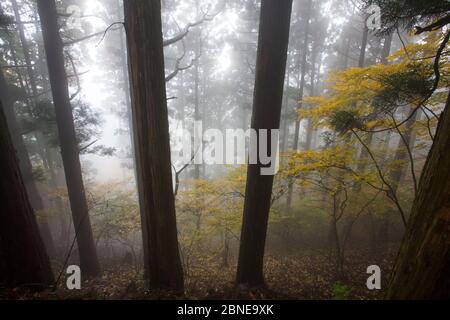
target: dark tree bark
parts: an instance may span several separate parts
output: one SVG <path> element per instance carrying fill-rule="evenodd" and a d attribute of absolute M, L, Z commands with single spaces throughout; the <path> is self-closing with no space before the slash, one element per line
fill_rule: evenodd
<path fill-rule="evenodd" d="M 56 5 L 54 0 L 38 0 L 37 2 L 45 48 L 55 112 L 62 157 L 66 179 L 68 192 L 77 240 L 80 259 L 80 265 L 83 276 L 90 277 L 94 277 L 100 275 L 100 269 L 93 237 L 84 187 L 79 155 L 79 150 L 74 125 L 73 117 L 68 88 L 68 84 L 65 66 L 63 50 L 63 44 L 59 32 Z"/>
<path fill-rule="evenodd" d="M 423 169 L 419 184 L 418 192 L 414 201 L 410 217 L 400 250 L 391 278 L 386 298 L 393 299 L 450 299 L 450 235 L 449 231 L 450 223 L 450 98 L 449 94 L 445 109 L 440 118 L 435 138 Z"/>
<path fill-rule="evenodd" d="M 45 250 L 43 242 L 40 236 L 33 210 L 29 202 L 18 164 L 16 153 L 14 149 L 4 113 L 2 102 L 0 100 L 0 170 L 1 174 L 0 183 L 0 202 L 2 206 L 0 213 L 0 272 L 0 282 L 9 287 L 24 286 L 40 289 L 53 283 L 53 276 L 48 256 Z"/>
<path fill-rule="evenodd" d="M 137 171 L 143 239 L 145 275 L 148 287 L 152 289 L 166 289 L 178 292 L 183 292 L 183 275 L 178 246 L 175 207 L 172 183 L 168 116 L 166 96 L 160 1 L 151 1 L 129 0 L 124 2 L 125 20 L 129 58 L 133 121 Z"/>
<path fill-rule="evenodd" d="M 264 129 L 269 129 L 269 137 L 271 129 L 279 129 L 284 80 L 285 74 L 290 21 L 292 6 L 292 1 L 263 0 L 261 4 L 261 11 L 259 33 L 252 121 L 252 128 L 257 130 Z M 270 175 L 261 175 L 260 171 L 263 166 L 258 160 L 258 164 L 249 164 L 248 169 L 243 221 L 236 281 L 238 285 L 260 286 L 264 285 L 263 268 L 263 262 L 267 227 L 274 176 Z M 270 148 L 270 137 L 268 143 L 269 153 L 276 151 Z"/>

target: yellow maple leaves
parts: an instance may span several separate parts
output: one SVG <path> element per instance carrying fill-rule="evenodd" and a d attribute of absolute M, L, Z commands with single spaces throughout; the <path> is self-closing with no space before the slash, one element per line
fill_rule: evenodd
<path fill-rule="evenodd" d="M 391 55 L 389 59 L 392 63 L 387 65 L 379 64 L 361 68 L 355 67 L 337 71 L 331 72 L 326 82 L 326 89 L 323 95 L 307 97 L 301 102 L 308 107 L 298 110 L 299 118 L 310 118 L 316 126 L 329 126 L 328 120 L 337 111 L 350 111 L 355 112 L 362 117 L 366 117 L 375 112 L 374 107 L 379 101 L 380 97 L 390 99 L 399 104 L 416 104 L 427 91 L 427 84 L 435 77 L 433 67 L 434 55 L 444 35 L 440 32 L 429 33 L 421 42 L 407 45 Z M 444 54 L 441 58 L 439 67 L 441 75 L 440 87 L 448 87 L 449 83 L 448 75 L 449 67 L 447 55 L 444 50 Z M 381 127 L 390 123 L 384 119 L 375 119 L 365 124 L 370 128 Z M 443 98 L 437 94 L 428 102 L 431 108 L 441 103 Z"/>

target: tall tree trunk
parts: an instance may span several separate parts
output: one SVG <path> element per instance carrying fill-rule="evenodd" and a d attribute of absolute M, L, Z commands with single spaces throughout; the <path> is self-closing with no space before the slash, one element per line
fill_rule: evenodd
<path fill-rule="evenodd" d="M 129 136 L 131 145 L 130 148 L 131 156 L 133 167 L 133 172 L 135 180 L 137 182 L 136 171 L 136 167 L 134 161 L 135 157 L 134 142 L 134 138 L 132 128 L 133 123 L 132 118 L 131 104 L 130 87 L 128 76 L 128 64 L 127 55 L 126 40 L 124 36 L 123 29 L 119 30 L 120 52 L 120 59 L 121 69 L 123 81 L 123 87 L 125 99 L 126 115 L 127 121 L 129 128 Z M 123 0 L 117 0 L 117 18 L 119 22 L 123 20 Z"/>
<path fill-rule="evenodd" d="M 359 57 L 358 66 L 359 68 L 363 68 L 365 65 L 365 57 L 368 40 L 368 36 L 369 30 L 367 26 L 367 15 L 364 19 L 364 27 L 361 42 L 360 53 Z M 360 161 L 358 164 L 357 172 L 361 172 L 365 170 L 366 164 L 365 162 L 360 160 L 362 160 L 367 159 L 368 155 L 368 151 L 364 148 L 362 148 L 361 153 L 359 157 Z M 368 147 L 370 147 L 371 143 L 372 143 L 373 135 L 372 133 L 368 133 L 365 142 Z M 356 184 L 355 187 L 355 191 L 359 190 L 361 186 L 361 184 Z"/>
<path fill-rule="evenodd" d="M 301 70 L 300 79 L 299 95 L 298 99 L 299 103 L 298 109 L 296 111 L 301 109 L 303 104 L 302 102 L 304 94 L 305 81 L 306 69 L 307 58 L 308 54 L 309 32 L 310 23 L 309 22 L 311 14 L 312 0 L 308 0 L 307 9 L 305 16 L 305 32 L 303 44 L 303 53 L 300 66 Z M 300 129 L 300 120 L 298 114 L 295 114 L 295 126 L 293 146 L 293 151 L 298 149 Z M 292 205 L 293 187 L 294 185 L 292 180 L 289 184 L 288 189 L 286 206 L 288 211 L 290 211 Z"/>
<path fill-rule="evenodd" d="M 289 92 L 290 72 L 291 70 L 289 64 L 287 67 L 287 77 L 285 82 L 286 84 L 284 96 L 284 106 L 282 107 L 281 126 L 282 135 L 281 138 L 281 144 L 280 151 L 286 151 L 287 140 L 288 132 L 289 120 L 288 122 L 289 110 Z M 287 61 L 289 61 L 289 54 L 288 52 L 288 57 Z"/>
<path fill-rule="evenodd" d="M 344 59 L 343 58 L 341 69 L 347 69 L 349 64 L 349 60 L 351 41 L 352 39 L 350 35 L 347 35 L 346 40 L 344 45 L 344 40 L 342 46 L 343 51 L 343 55 Z"/>
<path fill-rule="evenodd" d="M 313 43 L 313 47 L 311 59 L 311 69 L 310 90 L 310 96 L 314 96 L 315 94 L 316 69 L 316 61 L 318 53 L 319 48 L 315 45 Z M 305 150 L 310 150 L 312 145 L 312 141 L 314 129 L 313 126 L 312 121 L 313 120 L 309 119 L 307 120 L 306 139 Z"/>
<path fill-rule="evenodd" d="M 100 275 L 100 269 L 93 237 L 84 187 L 79 155 L 79 150 L 74 125 L 74 121 L 70 102 L 63 50 L 63 44 L 59 32 L 56 5 L 54 0 L 38 0 L 37 2 L 45 48 L 55 112 L 62 157 L 71 209 L 75 228 L 80 259 L 80 265 L 83 275 L 87 277 L 94 277 Z"/>
<path fill-rule="evenodd" d="M 299 102 L 298 110 L 302 109 L 302 102 L 304 93 L 306 70 L 307 58 L 308 54 L 309 32 L 310 23 L 309 22 L 311 14 L 312 0 L 308 0 L 307 6 L 307 10 L 305 16 L 305 24 L 304 29 L 305 31 L 303 45 L 303 52 L 300 65 L 301 73 L 300 79 L 299 96 L 298 98 Z M 295 131 L 293 147 L 293 151 L 298 149 L 299 138 L 300 124 L 300 120 L 296 114 Z"/>
<path fill-rule="evenodd" d="M 292 0 L 279 1 L 275 0 L 262 0 L 261 9 L 259 33 L 252 121 L 252 128 L 258 131 L 262 129 L 279 129 L 283 90 L 289 34 L 290 19 L 292 7 Z M 264 285 L 263 268 L 264 251 L 274 176 L 270 175 L 261 175 L 260 171 L 263 166 L 258 160 L 258 164 L 249 164 L 248 169 L 243 221 L 236 281 L 239 284 L 254 286 Z M 270 139 L 267 139 L 269 153 L 276 152 L 271 147 Z"/>
<path fill-rule="evenodd" d="M 358 66 L 359 67 L 361 68 L 365 66 L 365 57 L 368 40 L 369 30 L 367 26 L 367 17 L 365 17 L 364 20 L 364 26 L 361 43 L 360 53 L 359 57 Z"/>
<path fill-rule="evenodd" d="M 130 69 L 130 76 L 137 172 L 143 237 L 145 276 L 148 288 L 157 289 L 169 289 L 179 292 L 183 291 L 183 275 L 178 246 L 175 208 L 172 183 L 168 116 L 166 95 L 160 1 L 151 1 L 129 0 L 124 3 L 125 19 Z"/>
<path fill-rule="evenodd" d="M 0 202 L 2 206 L 0 213 L 0 272 L 0 282 L 9 287 L 28 286 L 41 288 L 53 284 L 53 276 L 48 256 L 45 250 L 43 242 L 39 234 L 37 223 L 33 210 L 29 202 L 18 164 L 18 160 L 14 149 L 4 113 L 2 102 L 0 100 L 0 171 L 2 176 L 0 180 Z"/>
<path fill-rule="evenodd" d="M 12 5 L 14 13 L 16 23 L 18 28 L 20 40 L 22 46 L 24 58 L 26 65 L 26 69 L 29 76 L 29 83 L 31 91 L 33 97 L 37 97 L 38 92 L 37 91 L 37 87 L 35 79 L 33 75 L 33 69 L 29 52 L 29 48 L 28 44 L 23 27 L 23 25 L 21 22 L 21 18 L 18 6 L 16 0 L 12 0 Z"/>
<path fill-rule="evenodd" d="M 31 203 L 36 213 L 44 209 L 44 205 L 40 194 L 39 193 L 32 176 L 32 166 L 29 157 L 29 155 L 21 138 L 20 131 L 17 131 L 17 139 L 15 139 L 16 133 L 12 133 L 14 146 L 18 152 L 18 156 L 21 163 L 20 167 Z M 25 61 L 28 78 L 29 90 L 25 90 L 28 88 L 22 88 L 32 97 L 27 101 L 30 105 L 29 108 L 35 105 L 34 100 L 38 97 L 38 93 L 36 81 L 33 70 L 28 43 L 25 34 L 18 6 L 16 0 L 12 0 L 12 6 L 19 33 L 20 42 L 22 47 L 23 56 Z M 38 222 L 44 242 L 49 254 L 53 255 L 55 251 L 53 240 L 49 225 L 47 219 L 44 217 Z M 14 111 L 9 118 L 7 113 L 6 115 L 9 127 L 13 130 L 20 129 L 17 123 Z M 43 141 L 36 135 L 36 139 L 41 142 Z M 14 120 L 15 124 L 11 124 Z"/>
<path fill-rule="evenodd" d="M 388 61 L 387 59 L 390 54 L 392 43 L 393 33 L 389 33 L 389 34 L 385 36 L 384 41 L 381 57 L 381 63 L 386 65 L 387 63 L 388 65 Z"/>
<path fill-rule="evenodd" d="M 449 231 L 450 225 L 450 152 L 450 97 L 449 93 L 445 109 L 440 118 L 435 138 L 421 175 L 418 192 L 414 201 L 410 217 L 397 260 L 391 278 L 386 298 L 395 299 L 450 299 L 450 235 Z"/>
<path fill-rule="evenodd" d="M 199 58 L 196 58 L 194 64 L 194 118 L 195 122 L 202 120 L 200 113 L 200 95 L 199 62 Z M 200 55 L 201 47 L 201 35 L 198 29 L 195 32 L 195 37 L 196 55 Z M 200 174 L 201 164 L 194 164 L 194 179 L 200 179 Z M 197 129 L 194 133 L 194 137 L 195 141 L 199 141 L 199 139 L 202 139 L 202 132 L 197 132 Z M 199 2 L 200 1 L 196 0 L 196 10 L 197 20 L 199 17 Z M 202 153 L 204 150 L 195 150 L 194 148 L 194 153 Z M 195 144 L 192 145 L 196 146 Z"/>

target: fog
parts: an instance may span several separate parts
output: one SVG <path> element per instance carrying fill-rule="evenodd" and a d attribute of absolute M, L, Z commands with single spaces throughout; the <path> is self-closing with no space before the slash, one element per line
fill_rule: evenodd
<path fill-rule="evenodd" d="M 434 20 L 434 12 L 419 19 L 415 12 L 397 22 L 395 7 L 383 7 L 381 11 L 368 10 L 371 1 L 335 0 L 293 0 L 289 32 L 274 34 L 270 27 L 262 37 L 261 0 L 161 0 L 162 40 L 165 74 L 156 71 L 162 64 L 144 59 L 158 51 L 153 46 L 161 40 L 138 14 L 126 18 L 123 0 L 64 0 L 47 3 L 56 4 L 57 16 L 52 22 L 53 6 L 45 7 L 45 2 L 26 0 L 3 0 L 0 5 L 0 35 L 1 97 L 27 196 L 33 210 L 54 274 L 59 274 L 70 264 L 86 264 L 96 278 L 103 269 L 113 278 L 122 271 L 122 289 L 132 284 L 136 294 L 148 284 L 149 250 L 156 238 L 169 247 L 176 263 L 166 263 L 182 273 L 187 297 L 233 297 L 230 288 L 239 265 L 244 265 L 243 248 L 258 256 L 259 270 L 279 298 L 334 298 L 344 291 L 346 298 L 380 298 L 382 293 L 364 289 L 365 268 L 372 264 L 391 271 L 419 192 L 421 175 L 436 134 L 439 117 L 445 107 L 448 84 L 447 28 L 418 32 L 414 24 Z M 275 13 L 267 17 L 269 26 L 275 28 L 283 23 Z M 161 82 L 164 75 L 166 105 L 153 97 L 164 97 Z M 166 117 L 169 125 L 170 152 L 164 127 Z M 280 43 L 280 48 L 269 50 L 272 43 Z M 160 21 L 148 18 L 154 28 Z M 170 164 L 172 175 L 164 174 Z M 59 23 L 55 31 L 50 22 Z"/>

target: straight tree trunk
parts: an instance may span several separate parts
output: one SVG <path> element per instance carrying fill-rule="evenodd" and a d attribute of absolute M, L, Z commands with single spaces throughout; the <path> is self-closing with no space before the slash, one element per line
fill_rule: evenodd
<path fill-rule="evenodd" d="M 290 71 L 290 67 L 288 64 L 287 69 L 287 77 L 285 82 L 286 84 L 284 100 L 284 106 L 282 107 L 281 126 L 282 135 L 281 138 L 281 144 L 280 151 L 284 152 L 286 149 L 289 121 L 288 117 L 289 113 L 289 91 Z M 288 55 L 288 59 L 287 59 L 289 62 L 289 52 Z"/>
<path fill-rule="evenodd" d="M 393 299 L 450 299 L 450 235 L 449 231 L 450 223 L 450 98 L 449 94 L 445 109 L 440 118 L 435 138 L 431 149 L 429 153 L 420 179 L 418 192 L 414 201 L 410 217 L 400 250 L 391 278 L 386 298 Z"/>
<path fill-rule="evenodd" d="M 341 69 L 347 69 L 349 64 L 349 60 L 351 41 L 352 39 L 350 35 L 347 35 L 346 41 L 344 45 L 343 43 L 343 54 L 344 60 L 343 58 Z"/>
<path fill-rule="evenodd" d="M 305 32 L 303 46 L 303 53 L 300 66 L 301 71 L 300 82 L 299 95 L 298 100 L 299 98 L 299 102 L 298 111 L 302 108 L 303 103 L 302 102 L 304 94 L 305 81 L 307 60 L 308 53 L 309 35 L 309 30 L 310 24 L 309 22 L 311 14 L 312 0 L 308 0 L 306 13 L 305 18 Z M 300 121 L 297 114 L 296 116 L 295 129 L 294 141 L 293 146 L 293 150 L 297 150 L 298 148 L 300 128 Z"/>
<path fill-rule="evenodd" d="M 387 63 L 388 65 L 388 61 L 387 59 L 390 54 L 392 44 L 393 34 L 394 33 L 389 33 L 389 34 L 385 36 L 382 53 L 381 56 L 381 63 L 386 65 Z"/>
<path fill-rule="evenodd" d="M 322 51 L 319 55 L 318 63 L 317 67 L 317 71 L 314 73 L 315 79 L 313 88 L 311 90 L 311 94 L 314 96 L 320 94 L 321 88 L 320 84 L 321 80 L 322 59 L 322 55 L 323 53 Z M 319 129 L 315 128 L 313 128 L 312 132 L 313 130 L 311 141 L 311 148 L 314 149 L 318 147 L 320 142 L 319 135 Z"/>
<path fill-rule="evenodd" d="M 298 108 L 296 111 L 301 109 L 303 104 L 302 102 L 304 94 L 305 81 L 306 71 L 307 58 L 308 54 L 309 32 L 310 23 L 309 22 L 311 14 L 312 0 L 308 0 L 307 9 L 305 17 L 305 32 L 303 46 L 304 51 L 302 57 L 300 66 L 301 72 L 300 78 L 299 97 L 298 96 L 299 104 Z M 298 149 L 300 129 L 300 120 L 297 113 L 295 116 L 295 126 L 293 146 L 293 151 Z M 288 188 L 287 201 L 286 203 L 287 211 L 291 210 L 292 203 L 293 189 L 293 182 L 290 182 Z"/>
<path fill-rule="evenodd" d="M 199 58 L 196 58 L 194 64 L 194 121 L 201 121 L 202 119 L 200 113 L 200 81 L 199 77 L 200 73 L 199 68 Z M 201 47 L 201 35 L 198 29 L 195 32 L 195 37 L 196 55 L 200 55 Z M 194 179 L 200 179 L 200 172 L 201 164 L 194 164 Z M 194 137 L 198 142 L 198 139 L 202 139 L 202 133 L 195 131 L 194 133 Z M 199 2 L 200 1 L 196 0 L 195 5 L 196 3 L 196 10 L 197 20 L 199 17 Z M 194 150 L 194 153 L 198 152 L 199 153 L 203 152 L 203 150 Z M 195 146 L 195 142 L 193 145 Z"/>
<path fill-rule="evenodd" d="M 312 54 L 311 59 L 311 69 L 310 90 L 310 96 L 314 96 L 315 94 L 316 69 L 316 61 L 319 49 L 317 46 L 313 44 Z M 307 122 L 306 139 L 305 150 L 310 150 L 312 146 L 312 139 L 314 130 L 312 122 L 312 120 L 308 118 Z"/>
<path fill-rule="evenodd" d="M 143 239 L 145 276 L 147 286 L 151 289 L 166 289 L 182 293 L 184 285 L 183 275 L 178 246 L 175 207 L 172 183 L 168 116 L 166 94 L 160 0 L 151 1 L 129 0 L 124 2 L 125 20 L 129 58 L 133 121 L 137 171 Z"/>
<path fill-rule="evenodd" d="M 74 126 L 74 122 L 68 89 L 68 85 L 63 50 L 63 44 L 59 32 L 56 5 L 54 0 L 38 0 L 37 2 L 45 48 L 55 112 L 62 157 L 66 179 L 69 198 L 77 240 L 80 259 L 80 265 L 83 276 L 90 277 L 94 277 L 100 275 L 100 269 L 93 237 L 88 208 L 84 187 L 80 161 L 79 156 L 79 149 Z"/>
<path fill-rule="evenodd" d="M 269 133 L 273 129 L 279 130 L 288 43 L 292 0 L 279 1 L 275 0 L 262 0 L 261 9 L 255 83 L 252 122 L 252 128 L 258 131 L 262 129 L 268 129 Z M 264 251 L 274 175 L 261 175 L 260 171 L 263 166 L 258 160 L 258 164 L 248 164 L 248 170 L 241 238 L 236 280 L 237 285 L 264 286 L 263 267 Z M 275 152 L 270 146 L 271 140 L 267 138 L 269 154 Z"/>
<path fill-rule="evenodd" d="M 129 134 L 131 146 L 130 150 L 131 152 L 131 158 L 133 162 L 133 171 L 135 180 L 137 180 L 136 175 L 136 171 L 134 161 L 135 156 L 133 136 L 132 127 L 132 116 L 131 105 L 130 88 L 128 76 L 128 64 L 127 55 L 126 40 L 123 33 L 123 30 L 119 30 L 120 52 L 120 59 L 121 69 L 123 80 L 123 87 L 125 99 L 126 112 L 126 116 L 129 127 Z M 119 22 L 123 20 L 123 0 L 117 0 L 117 18 Z"/>
<path fill-rule="evenodd" d="M 367 17 L 365 17 L 364 22 L 364 27 L 362 37 L 360 52 L 358 64 L 358 68 L 359 66 L 361 68 L 365 66 L 365 57 L 368 40 L 369 30 L 367 26 Z"/>
<path fill-rule="evenodd" d="M 35 216 L 27 195 L 18 164 L 18 160 L 12 142 L 3 108 L 2 101 L 0 101 L 0 170 L 1 174 L 0 183 L 0 202 L 2 206 L 0 213 L 0 282 L 9 287 L 26 286 L 40 289 L 53 283 L 53 276 L 48 256 L 39 232 Z"/>
<path fill-rule="evenodd" d="M 10 114 L 9 111 L 10 107 L 6 106 L 7 110 L 6 116 L 10 130 L 14 130 L 16 132 L 12 132 L 13 143 L 18 153 L 18 157 L 20 162 L 20 166 L 23 177 L 31 203 L 36 213 L 44 209 L 44 204 L 32 176 L 32 167 L 30 159 L 24 143 L 20 133 L 20 129 L 17 123 L 14 111 Z M 19 33 L 20 42 L 22 47 L 23 56 L 25 61 L 28 78 L 29 90 L 24 87 L 23 88 L 32 98 L 28 98 L 29 108 L 30 108 L 36 104 L 32 101 L 38 97 L 38 93 L 36 81 L 32 65 L 29 48 L 22 22 L 18 6 L 16 0 L 12 0 L 12 6 Z M 49 254 L 52 255 L 55 253 L 55 249 L 53 239 L 47 219 L 43 218 L 38 222 L 44 242 Z M 36 137 L 37 141 L 41 140 L 37 135 Z"/>
<path fill-rule="evenodd" d="M 17 23 L 19 34 L 20 41 L 22 46 L 24 59 L 26 64 L 26 69 L 29 76 L 29 83 L 31 91 L 33 97 L 37 97 L 38 92 L 37 91 L 37 87 L 35 79 L 33 75 L 33 69 L 29 52 L 29 48 L 27 40 L 25 36 L 23 25 L 21 22 L 21 18 L 18 6 L 16 0 L 12 0 L 12 5 L 14 13 L 15 20 Z"/>

